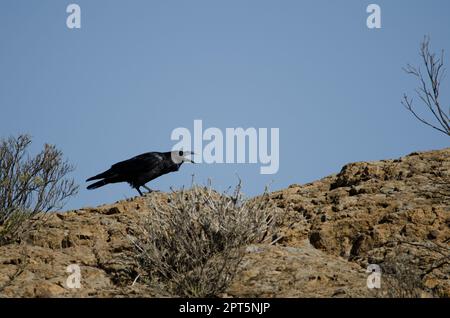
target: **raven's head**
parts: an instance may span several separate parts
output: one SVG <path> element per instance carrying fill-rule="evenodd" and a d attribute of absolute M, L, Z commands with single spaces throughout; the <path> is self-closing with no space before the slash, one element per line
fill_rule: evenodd
<path fill-rule="evenodd" d="M 196 163 L 194 161 L 186 157 L 187 156 L 194 155 L 194 153 L 190 151 L 176 150 L 178 151 L 172 151 L 171 154 L 171 159 L 174 163 L 178 164 L 182 164 L 184 162 Z"/>

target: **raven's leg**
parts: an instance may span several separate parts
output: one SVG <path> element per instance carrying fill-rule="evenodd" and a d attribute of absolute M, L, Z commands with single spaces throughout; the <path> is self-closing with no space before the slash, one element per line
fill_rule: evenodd
<path fill-rule="evenodd" d="M 139 192 L 140 196 L 143 196 L 142 192 L 140 191 L 139 187 L 135 187 L 135 189 Z"/>
<path fill-rule="evenodd" d="M 145 185 L 141 186 L 144 187 L 148 192 L 149 193 L 153 192 L 154 190 L 151 189 Z"/>

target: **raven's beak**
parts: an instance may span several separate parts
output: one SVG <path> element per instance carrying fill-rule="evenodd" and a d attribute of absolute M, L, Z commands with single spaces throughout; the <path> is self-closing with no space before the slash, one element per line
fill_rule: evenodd
<path fill-rule="evenodd" d="M 191 159 L 184 157 L 184 160 L 194 164 L 196 163 Z M 185 155 L 195 155 L 195 153 L 191 151 L 187 151 L 186 150 Z"/>

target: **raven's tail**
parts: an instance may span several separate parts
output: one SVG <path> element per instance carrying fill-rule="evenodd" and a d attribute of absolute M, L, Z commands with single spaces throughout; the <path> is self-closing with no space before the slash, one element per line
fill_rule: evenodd
<path fill-rule="evenodd" d="M 87 187 L 88 190 L 90 190 L 98 188 L 103 186 L 109 184 L 108 180 L 104 179 L 104 180 L 99 181 L 92 184 Z"/>
<path fill-rule="evenodd" d="M 108 170 L 106 171 L 101 173 L 87 179 L 86 182 L 88 182 L 94 180 L 106 178 L 110 176 L 110 171 Z"/>

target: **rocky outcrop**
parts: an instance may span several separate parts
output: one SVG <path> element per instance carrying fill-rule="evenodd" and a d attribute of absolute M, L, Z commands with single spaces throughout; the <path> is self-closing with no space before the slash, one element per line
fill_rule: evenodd
<path fill-rule="evenodd" d="M 293 185 L 286 189 L 272 193 L 271 198 L 285 213 L 281 231 L 284 237 L 274 245 L 249 245 L 237 276 L 223 297 L 370 297 L 378 294 L 366 287 L 366 269 L 368 264 L 381 264 L 397 256 L 408 255 L 416 261 L 425 274 L 420 279 L 435 295 L 450 297 L 450 269 L 448 260 L 450 244 L 450 148 L 438 151 L 415 153 L 399 159 L 347 164 L 339 173 L 305 185 Z M 44 223 L 34 229 L 20 242 L 0 247 L 0 297 L 151 297 L 160 296 L 157 291 L 142 282 L 135 256 L 135 249 L 129 237 L 137 230 L 141 220 L 152 212 L 145 197 L 138 197 L 113 204 L 48 215 Z M 81 271 L 81 288 L 69 288 L 67 266 L 77 264 Z M 159 200 L 168 200 L 165 193 L 151 193 Z M 438 251 L 432 249 L 437 246 L 445 248 Z"/>
<path fill-rule="evenodd" d="M 29 233 L 21 244 L 12 244 L 0 247 L 0 289 L 3 284 L 2 296 L 47 297 L 86 297 L 131 296 L 136 295 L 155 296 L 147 287 L 132 283 L 137 276 L 137 268 L 133 246 L 127 236 L 139 223 L 139 219 L 149 213 L 145 208 L 145 198 L 138 197 L 134 199 L 104 206 L 48 215 L 43 225 L 38 226 Z M 69 288 L 66 281 L 70 274 L 66 268 L 73 263 L 79 266 L 81 271 L 81 288 Z"/>
<path fill-rule="evenodd" d="M 366 271 L 356 264 L 348 262 L 341 258 L 331 256 L 315 248 L 306 240 L 296 247 L 284 246 L 248 246 L 247 254 L 242 263 L 238 275 L 228 290 L 226 296 L 241 297 L 336 297 L 371 297 L 377 295 L 366 286 L 367 276 Z"/>
<path fill-rule="evenodd" d="M 272 194 L 273 199 L 284 209 L 289 216 L 285 231 L 285 238 L 280 244 L 288 246 L 301 246 L 304 239 L 308 239 L 313 246 L 331 255 L 339 256 L 349 261 L 355 262 L 365 268 L 370 264 L 382 264 L 387 257 L 401 256 L 394 253 L 409 254 L 419 262 L 418 266 L 431 268 L 435 262 L 444 261 L 442 265 L 431 271 L 423 277 L 424 283 L 438 294 L 446 297 L 450 296 L 450 195 L 450 148 L 445 150 L 411 154 L 396 160 L 386 160 L 374 162 L 362 162 L 349 164 L 343 167 L 340 173 L 303 186 L 295 185 Z M 438 251 L 432 251 L 436 247 L 440 247 Z"/>

